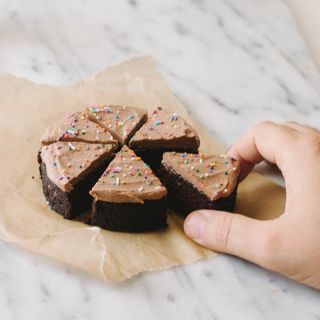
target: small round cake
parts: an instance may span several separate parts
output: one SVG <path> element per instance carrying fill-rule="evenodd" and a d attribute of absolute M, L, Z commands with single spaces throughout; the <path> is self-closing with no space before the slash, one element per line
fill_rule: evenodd
<path fill-rule="evenodd" d="M 110 105 L 112 106 L 91 106 L 83 112 L 77 112 L 67 116 L 48 127 L 41 139 L 41 147 L 38 156 L 44 194 L 49 206 L 65 218 L 72 219 L 91 209 L 91 224 L 108 230 L 130 232 L 141 232 L 164 228 L 167 224 L 167 212 L 168 206 L 184 216 L 192 211 L 205 208 L 232 211 L 235 205 L 239 170 L 239 163 L 227 156 L 206 156 L 197 153 L 201 141 L 194 130 L 181 116 L 158 107 L 148 115 L 145 110 L 132 107 Z"/>

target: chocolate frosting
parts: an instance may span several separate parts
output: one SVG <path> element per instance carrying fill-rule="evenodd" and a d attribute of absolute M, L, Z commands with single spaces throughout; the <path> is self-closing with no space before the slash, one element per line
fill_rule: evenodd
<path fill-rule="evenodd" d="M 140 157 L 137 157 L 135 153 L 126 146 L 125 145 L 110 164 L 105 172 L 90 192 L 93 197 L 99 200 L 117 203 L 144 203 L 144 200 L 157 200 L 165 197 L 167 193 L 166 188 L 162 185 L 160 181 L 152 172 L 149 166 L 142 161 Z"/>
<path fill-rule="evenodd" d="M 114 150 L 115 146 L 111 144 L 92 144 L 81 142 L 57 142 L 47 146 L 43 146 L 41 150 L 41 159 L 46 166 L 47 173 L 50 180 L 58 186 L 62 191 L 69 192 L 73 189 L 73 187 L 81 178 L 83 176 L 95 169 L 112 156 L 112 151 Z"/>
<path fill-rule="evenodd" d="M 202 154 L 193 154 L 170 152 L 166 152 L 163 156 L 162 164 L 169 169 L 182 176 L 186 180 L 193 184 L 196 188 L 206 194 L 211 200 L 215 200 L 229 196 L 237 185 L 240 168 L 239 162 L 227 156 L 223 155 L 218 156 L 216 155 L 206 156 Z"/>
<path fill-rule="evenodd" d="M 83 142 L 112 144 L 117 145 L 117 141 L 113 137 L 108 131 L 89 119 L 88 115 L 84 113 L 78 112 L 67 116 L 48 127 L 43 135 L 41 139 L 41 142 L 44 146 L 57 141 L 68 141 Z"/>
<path fill-rule="evenodd" d="M 186 149 L 192 148 L 193 149 L 198 149 L 200 142 L 196 133 L 184 119 L 175 113 L 169 112 L 161 108 L 158 108 L 151 113 L 147 121 L 136 133 L 130 141 L 130 147 L 135 148 L 137 147 L 142 148 L 156 148 L 160 147 L 171 148 L 180 148 L 182 147 Z"/>
<path fill-rule="evenodd" d="M 131 137 L 135 131 L 146 119 L 147 114 L 145 110 L 140 109 L 131 107 L 123 106 L 99 106 L 97 107 L 93 106 L 86 109 L 90 119 L 108 130 L 121 144 L 125 144 Z"/>

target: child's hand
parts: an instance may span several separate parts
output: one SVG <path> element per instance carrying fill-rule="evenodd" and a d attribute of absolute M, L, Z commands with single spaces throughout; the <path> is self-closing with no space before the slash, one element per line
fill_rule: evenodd
<path fill-rule="evenodd" d="M 280 125 L 270 122 L 263 122 L 251 130 L 230 149 L 228 154 L 240 161 L 241 167 L 241 179 L 246 177 L 254 165 L 264 160 L 276 164 L 282 172 L 285 180 L 287 194 L 285 212 L 278 219 L 267 221 L 260 221 L 237 214 L 233 214 L 226 212 L 203 210 L 196 211 L 189 215 L 185 222 L 184 227 L 186 234 L 196 242 L 208 248 L 238 256 L 312 287 L 320 289 L 320 131 L 291 122 Z"/>

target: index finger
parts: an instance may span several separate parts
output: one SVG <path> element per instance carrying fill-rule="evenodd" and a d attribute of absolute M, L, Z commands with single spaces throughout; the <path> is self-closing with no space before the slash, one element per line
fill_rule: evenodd
<path fill-rule="evenodd" d="M 271 163 L 276 164 L 283 173 L 286 169 L 286 161 L 284 161 L 285 155 L 293 151 L 291 147 L 295 142 L 297 138 L 298 132 L 291 128 L 287 127 L 268 121 L 262 122 L 253 128 L 229 149 L 228 155 L 236 159 L 240 162 L 241 173 L 240 174 L 240 181 L 246 177 L 255 165 L 265 160 Z"/>

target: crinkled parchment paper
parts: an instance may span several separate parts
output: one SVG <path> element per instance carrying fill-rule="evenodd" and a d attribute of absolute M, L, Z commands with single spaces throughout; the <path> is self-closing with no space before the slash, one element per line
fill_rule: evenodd
<path fill-rule="evenodd" d="M 182 230 L 182 220 L 176 216 L 171 214 L 169 218 L 169 226 L 166 230 L 139 234 L 117 233 L 86 225 L 80 222 L 64 220 L 61 216 L 48 209 L 42 191 L 38 172 L 37 155 L 40 137 L 46 127 L 54 121 L 71 112 L 81 110 L 87 105 L 98 104 L 122 104 L 142 107 L 147 109 L 162 106 L 183 116 L 196 128 L 201 138 L 201 151 L 208 153 L 220 153 L 224 149 L 211 139 L 201 126 L 193 121 L 183 107 L 172 94 L 166 82 L 157 71 L 151 58 L 145 57 L 131 60 L 105 70 L 90 78 L 78 82 L 68 87 L 56 87 L 35 84 L 27 80 L 4 74 L 0 74 L 0 150 L 1 158 L 0 175 L 1 179 L 0 192 L 0 238 L 6 241 L 16 243 L 31 250 L 57 259 L 65 263 L 86 271 L 106 281 L 122 281 L 144 271 L 153 271 L 189 263 L 216 253 L 204 249 L 186 238 Z M 283 209 L 285 196 L 284 189 L 276 185 L 265 178 L 253 173 L 241 186 L 239 191 L 237 210 L 262 219 L 270 218 L 280 214 Z"/>

